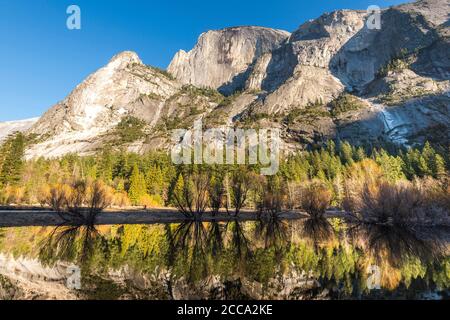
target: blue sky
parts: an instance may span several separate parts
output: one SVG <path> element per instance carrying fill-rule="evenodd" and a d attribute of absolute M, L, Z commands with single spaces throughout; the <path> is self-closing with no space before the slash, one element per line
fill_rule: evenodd
<path fill-rule="evenodd" d="M 400 0 L 283 0 L 273 1 L 257 0 L 195 1 L 93 0 L 0 0 L 0 121 L 15 120 L 39 116 L 53 105 L 64 98 L 71 90 L 91 73 L 106 64 L 113 55 L 124 50 L 136 51 L 146 64 L 165 68 L 178 49 L 191 50 L 201 32 L 208 30 L 241 25 L 257 25 L 293 31 L 304 21 L 320 16 L 322 13 L 344 8 L 355 9 L 364 9 L 374 4 L 384 7 L 404 2 Z M 71 30 L 66 29 L 66 8 L 73 3 L 81 8 L 82 30 Z"/>

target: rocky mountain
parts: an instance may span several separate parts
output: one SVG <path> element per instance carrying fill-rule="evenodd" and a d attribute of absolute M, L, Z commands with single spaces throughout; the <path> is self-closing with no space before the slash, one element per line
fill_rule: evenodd
<path fill-rule="evenodd" d="M 16 121 L 0 122 L 0 142 L 2 141 L 10 135 L 16 132 L 24 132 L 28 130 L 37 122 L 39 118 L 31 118 L 33 119 L 28 119 Z"/>
<path fill-rule="evenodd" d="M 53 107 L 41 117 L 38 122 L 28 132 L 39 137 L 38 143 L 32 145 L 27 154 L 33 156 L 43 154 L 53 157 L 62 155 L 69 152 L 83 153 L 91 151 L 102 146 L 109 132 L 126 116 L 132 115 L 146 121 L 149 126 L 154 125 L 162 106 L 161 101 L 172 96 L 180 89 L 181 85 L 162 71 L 144 65 L 135 52 L 124 52 L 114 56 L 107 65 L 90 76 L 82 83 L 64 100 Z"/>
<path fill-rule="evenodd" d="M 427 140 L 447 146 L 450 140 L 450 0 L 423 0 L 385 9 L 381 13 L 381 29 L 369 29 L 366 24 L 369 14 L 365 11 L 341 10 L 326 14 L 305 23 L 292 33 L 260 27 L 236 27 L 207 32 L 201 35 L 195 47 L 189 52 L 181 51 L 176 54 L 166 71 L 144 65 L 135 52 L 125 52 L 117 55 L 105 66 L 90 76 L 65 99 L 54 106 L 26 132 L 35 138 L 27 151 L 27 157 L 45 156 L 52 157 L 71 152 L 82 154 L 92 153 L 107 145 L 140 152 L 155 148 L 168 148 L 171 129 L 189 128 L 195 120 L 202 118 L 205 126 L 277 127 L 281 129 L 286 148 L 291 149 L 301 148 L 333 138 L 347 139 L 354 143 L 377 143 L 385 141 L 409 145 Z M 122 130 L 127 130 L 127 125 L 138 131 L 133 140 L 125 139 Z"/>

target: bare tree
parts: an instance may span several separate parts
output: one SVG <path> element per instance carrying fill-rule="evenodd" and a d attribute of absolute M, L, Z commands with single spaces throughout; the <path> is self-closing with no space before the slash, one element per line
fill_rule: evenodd
<path fill-rule="evenodd" d="M 222 180 L 212 179 L 211 180 L 209 195 L 209 202 L 211 210 L 212 215 L 214 216 L 219 213 L 223 205 L 225 194 L 225 189 Z"/>
<path fill-rule="evenodd" d="M 85 181 L 79 180 L 73 182 L 70 184 L 54 185 L 50 190 L 47 202 L 50 206 L 60 217 L 66 224 L 77 225 L 94 225 L 97 217 L 104 209 L 110 205 L 111 200 L 107 192 L 106 186 L 101 181 L 95 181 L 91 183 Z"/>
<path fill-rule="evenodd" d="M 421 191 L 410 183 L 405 181 L 400 183 L 392 184 L 387 182 L 383 182 L 379 185 L 375 185 L 365 184 L 357 200 L 356 211 L 358 218 L 367 223 L 388 224 L 402 225 L 407 226 L 417 223 L 421 212 L 423 208 L 423 199 L 426 197 L 422 195 Z"/>
<path fill-rule="evenodd" d="M 182 181 L 180 184 L 176 186 L 174 194 L 173 194 L 176 205 L 179 211 L 189 218 L 200 219 L 205 212 L 208 206 L 209 176 L 203 173 L 193 173 L 185 176 L 184 179 L 181 175 Z"/>
<path fill-rule="evenodd" d="M 234 208 L 233 216 L 238 216 L 245 204 L 248 198 L 249 193 L 254 183 L 254 174 L 242 168 L 240 168 L 233 172 L 231 176 L 231 194 L 232 192 L 231 200 L 231 204 Z M 227 212 L 230 212 L 227 206 Z"/>

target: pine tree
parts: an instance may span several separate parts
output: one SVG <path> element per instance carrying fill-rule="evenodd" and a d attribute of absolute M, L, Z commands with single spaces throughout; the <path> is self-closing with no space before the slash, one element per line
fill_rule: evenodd
<path fill-rule="evenodd" d="M 422 152 L 422 154 L 426 160 L 431 160 L 434 156 L 436 152 L 435 151 L 432 147 L 430 143 L 427 141 L 424 146 Z"/>
<path fill-rule="evenodd" d="M 423 155 L 420 155 L 418 159 L 418 174 L 421 178 L 422 177 L 429 175 L 432 175 L 432 171 L 429 167 L 428 165 L 428 161 L 426 159 Z"/>
<path fill-rule="evenodd" d="M 186 204 L 184 195 L 185 189 L 184 179 L 182 174 L 179 174 L 174 187 L 173 193 L 174 197 L 173 201 L 175 205 L 180 206 L 185 206 Z"/>
<path fill-rule="evenodd" d="M 356 161 L 360 161 L 364 159 L 365 157 L 366 159 L 366 154 L 363 148 L 362 147 L 358 147 L 355 152 L 355 153 L 354 157 Z"/>
<path fill-rule="evenodd" d="M 419 168 L 422 174 L 423 175 L 433 176 L 433 170 L 436 153 L 429 142 L 427 141 L 424 146 L 421 157 L 419 160 Z"/>
<path fill-rule="evenodd" d="M 161 195 L 163 194 L 164 186 L 164 176 L 162 171 L 159 167 L 151 166 L 150 167 L 147 171 L 145 179 L 146 179 L 146 184 L 148 193 L 152 195 Z"/>
<path fill-rule="evenodd" d="M 99 160 L 98 173 L 97 171 L 98 178 L 100 178 L 107 182 L 107 183 L 111 183 L 113 179 L 113 156 L 110 148 L 106 148 L 102 153 Z"/>
<path fill-rule="evenodd" d="M 14 185 L 20 182 L 22 176 L 22 172 L 24 164 L 23 157 L 24 159 L 25 140 L 25 136 L 21 133 L 17 133 L 17 134 L 9 138 L 5 143 L 2 149 L 2 164 L 0 174 L 0 185 L 5 185 L 10 184 Z"/>
<path fill-rule="evenodd" d="M 122 192 L 125 191 L 125 183 L 123 179 L 118 179 L 116 189 L 118 192 Z"/>
<path fill-rule="evenodd" d="M 433 176 L 436 178 L 440 178 L 445 176 L 447 171 L 446 170 L 446 166 L 444 158 L 440 155 L 439 154 L 435 154 L 435 157 L 433 163 Z"/>
<path fill-rule="evenodd" d="M 394 182 L 400 179 L 404 179 L 405 177 L 404 172 L 403 174 L 403 169 L 405 165 L 403 161 L 400 157 L 396 157 L 389 155 L 386 151 L 382 149 L 380 153 L 377 156 L 375 160 L 382 169 L 385 177 L 389 182 Z"/>
<path fill-rule="evenodd" d="M 130 200 L 133 205 L 138 205 L 140 202 L 141 198 L 145 195 L 146 195 L 146 187 L 145 178 L 138 168 L 137 164 L 135 164 L 130 178 L 130 186 L 128 192 Z"/>
<path fill-rule="evenodd" d="M 419 159 L 421 155 L 419 151 L 416 149 L 409 149 L 403 159 L 404 163 L 404 171 L 408 179 L 412 179 L 415 175 L 416 176 L 420 175 L 419 164 Z"/>
<path fill-rule="evenodd" d="M 119 153 L 118 158 L 113 167 L 113 180 L 117 177 L 125 179 L 129 178 L 130 171 L 130 167 L 128 159 L 128 157 L 123 151 Z"/>
<path fill-rule="evenodd" d="M 331 141 L 328 141 L 327 146 L 327 150 L 331 157 L 335 156 L 336 154 L 336 145 L 334 141 L 333 140 L 329 140 Z"/>
<path fill-rule="evenodd" d="M 341 158 L 344 164 L 346 165 L 350 165 L 354 163 L 353 156 L 353 151 L 351 145 L 347 142 L 346 141 L 342 143 L 340 147 L 340 152 Z"/>

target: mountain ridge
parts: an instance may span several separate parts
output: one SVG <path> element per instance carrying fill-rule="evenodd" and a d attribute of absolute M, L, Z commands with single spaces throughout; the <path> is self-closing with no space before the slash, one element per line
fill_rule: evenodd
<path fill-rule="evenodd" d="M 366 25 L 367 12 L 347 9 L 326 13 L 302 24 L 293 32 L 253 26 L 232 27 L 203 33 L 192 50 L 188 52 L 181 50 L 176 54 L 166 71 L 144 65 L 136 53 L 127 51 L 114 56 L 106 66 L 96 71 L 80 84 L 63 100 L 51 108 L 25 133 L 40 137 L 26 150 L 27 158 L 43 156 L 56 157 L 67 153 L 92 154 L 107 145 L 116 146 L 117 125 L 126 119 L 135 118 L 144 121 L 141 138 L 121 146 L 135 152 L 143 152 L 156 148 L 166 149 L 170 147 L 170 130 L 180 128 L 189 128 L 195 120 L 203 119 L 205 126 L 233 127 L 240 126 L 280 128 L 286 149 L 299 149 L 331 139 L 344 139 L 356 144 L 388 142 L 409 145 L 430 140 L 445 144 L 450 141 L 450 44 L 448 23 L 450 0 L 423 0 L 382 9 L 382 30 L 369 30 Z"/>

